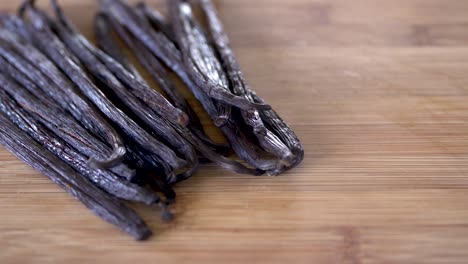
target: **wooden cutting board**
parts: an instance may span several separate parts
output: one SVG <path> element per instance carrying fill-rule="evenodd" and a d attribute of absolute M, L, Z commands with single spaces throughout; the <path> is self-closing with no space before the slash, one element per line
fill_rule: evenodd
<path fill-rule="evenodd" d="M 294 128 L 302 140 L 306 151 L 305 161 L 300 167 L 279 177 L 250 177 L 227 172 L 215 166 L 207 165 L 193 178 L 177 186 L 178 200 L 174 208 L 175 220 L 168 225 L 160 221 L 157 209 L 136 207 L 156 234 L 149 242 L 139 243 L 96 217 L 56 186 L 1 148 L 0 157 L 0 263 L 283 263 L 468 263 L 468 20 L 468 2 L 457 0 L 288 0 L 226 1 L 216 2 L 246 76 L 252 85 Z M 91 35 L 91 19 L 97 7 L 93 0 L 60 0 L 66 12 L 86 35 Z M 0 1 L 1 10 L 13 10 L 20 1 Z M 148 1 L 152 6 L 163 7 L 163 1 Z M 211 134 L 216 131 L 206 119 Z"/>

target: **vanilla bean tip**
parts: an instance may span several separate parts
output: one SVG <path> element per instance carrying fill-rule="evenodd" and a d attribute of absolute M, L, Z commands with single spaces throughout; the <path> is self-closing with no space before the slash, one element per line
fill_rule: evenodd
<path fill-rule="evenodd" d="M 136 231 L 133 232 L 127 231 L 128 232 L 132 235 L 135 240 L 140 241 L 144 241 L 151 237 L 153 233 L 152 232 L 146 225 L 142 225 L 138 227 Z"/>

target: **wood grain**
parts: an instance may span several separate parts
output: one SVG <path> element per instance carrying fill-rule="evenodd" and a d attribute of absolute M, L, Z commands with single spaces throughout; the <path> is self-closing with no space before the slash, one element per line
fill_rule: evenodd
<path fill-rule="evenodd" d="M 468 67 L 468 2 L 456 0 L 353 0 L 244 0 L 216 2 L 244 71 L 253 87 L 275 107 L 297 132 L 305 145 L 306 159 L 299 168 L 277 178 L 258 178 L 228 173 L 214 166 L 205 166 L 196 177 L 177 186 L 179 199 L 175 207 L 176 219 L 172 224 L 162 224 L 155 209 L 137 207 L 154 231 L 156 235 L 147 243 L 138 243 L 100 220 L 46 179 L 17 160 L 5 150 L 0 150 L 0 263 L 131 263 L 386 263 L 468 263 Z M 90 34 L 92 16 L 96 9 L 95 1 L 61 0 L 65 10 L 84 32 Z M 2 10 L 12 10 L 20 1 L 1 1 Z M 154 6 L 163 7 L 163 1 L 148 1 Z"/>

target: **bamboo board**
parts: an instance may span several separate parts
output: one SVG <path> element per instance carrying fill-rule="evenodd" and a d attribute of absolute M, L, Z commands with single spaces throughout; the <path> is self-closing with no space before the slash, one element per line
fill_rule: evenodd
<path fill-rule="evenodd" d="M 298 168 L 280 177 L 251 177 L 229 173 L 208 164 L 193 178 L 177 186 L 178 200 L 174 208 L 175 220 L 169 224 L 162 224 L 155 209 L 141 207 L 137 208 L 156 234 L 149 242 L 139 243 L 94 216 L 60 189 L 1 148 L 0 157 L 0 263 L 332 263 L 468 263 L 468 103 L 468 2 L 456 0 L 288 0 L 226 1 L 216 2 L 246 76 L 251 84 L 290 124 L 302 139 L 306 152 L 305 162 Z M 82 31 L 91 34 L 91 19 L 97 7 L 93 0 L 60 0 L 65 10 Z M 1 1 L 0 10 L 13 10 L 20 1 Z M 153 6 L 163 7 L 162 1 L 147 1 Z M 206 119 L 210 132 L 216 134 L 215 130 Z"/>

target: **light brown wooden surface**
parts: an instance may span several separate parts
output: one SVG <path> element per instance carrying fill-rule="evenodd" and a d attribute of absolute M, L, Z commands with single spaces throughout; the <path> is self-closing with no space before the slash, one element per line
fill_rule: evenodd
<path fill-rule="evenodd" d="M 0 263 L 94 263 L 101 262 L 124 263 L 440 263 L 468 263 L 468 2 L 459 0 L 259 0 L 236 1 L 217 1 L 220 12 L 245 73 L 252 86 L 288 121 L 302 139 L 306 152 L 304 163 L 299 168 L 279 177 L 250 177 L 226 172 L 214 166 L 206 166 L 193 178 L 177 186 L 178 200 L 174 210 L 177 216 L 172 224 L 162 224 L 156 209 L 138 208 L 156 234 L 149 242 L 139 243 L 97 218 L 53 184 L 1 148 L 0 157 Z M 97 7 L 92 0 L 61 0 L 65 10 L 84 32 L 90 33 L 92 16 Z M 19 1 L 2 1 L 0 5 L 6 10 L 16 7 Z M 149 1 L 154 6 L 163 6 L 161 1 Z"/>

